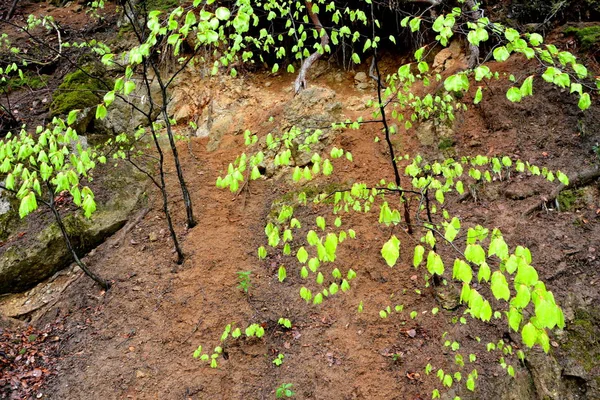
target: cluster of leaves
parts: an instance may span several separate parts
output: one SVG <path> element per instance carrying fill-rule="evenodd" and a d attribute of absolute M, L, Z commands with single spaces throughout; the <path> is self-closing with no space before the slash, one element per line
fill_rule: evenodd
<path fill-rule="evenodd" d="M 447 246 L 458 255 L 453 261 L 452 278 L 463 285 L 461 299 L 472 318 L 487 322 L 494 316 L 505 317 L 510 328 L 521 333 L 523 343 L 531 347 L 537 343 L 548 352 L 548 329 L 564 326 L 564 317 L 553 296 L 539 279 L 528 249 L 520 246 L 511 251 L 499 230 L 479 226 L 466 228 L 445 207 L 446 196 L 455 192 L 461 194 L 474 185 L 498 179 L 510 179 L 512 173 L 528 172 L 568 184 L 568 177 L 560 171 L 555 172 L 506 157 L 477 156 L 428 164 L 419 156 L 406 166 L 405 176 L 411 183 L 411 190 L 382 180 L 375 188 L 359 182 L 347 190 L 325 193 L 315 198 L 317 202 L 333 197 L 332 212 L 369 212 L 378 206 L 380 223 L 390 226 L 402 223 L 401 213 L 392 206 L 397 194 L 414 195 L 419 201 L 415 224 L 422 229 L 421 244 L 415 246 L 413 261 L 416 268 L 424 262 L 429 276 L 447 276 L 446 262 L 438 248 Z M 276 0 L 257 3 L 239 0 L 235 8 L 213 7 L 213 1 L 202 3 L 196 0 L 189 12 L 179 7 L 162 20 L 158 12 L 151 12 L 148 24 L 151 33 L 147 42 L 131 50 L 126 56 L 132 65 L 148 56 L 149 47 L 155 46 L 159 37 L 165 37 L 177 57 L 184 42 L 192 32 L 196 48 L 211 46 L 216 49 L 212 73 L 217 74 L 220 67 L 230 67 L 232 75 L 238 74 L 232 64 L 263 60 L 263 54 L 271 53 L 280 61 L 289 56 L 298 61 L 308 57 L 312 50 L 320 54 L 331 53 L 332 47 L 319 40 L 327 34 L 334 46 L 341 42 L 362 43 L 362 52 L 352 51 L 351 59 L 357 63 L 380 45 L 381 39 L 375 33 L 380 21 L 370 19 L 364 9 L 354 10 L 323 1 L 282 3 Z M 473 19 L 474 11 L 454 8 L 430 21 L 422 16 L 407 16 L 400 24 L 415 32 L 429 26 L 437 35 L 436 40 L 445 47 L 458 31 L 474 46 L 493 44 L 492 57 L 499 62 L 506 61 L 514 52 L 536 60 L 544 67 L 543 80 L 579 95 L 579 108 L 585 111 L 591 104 L 592 78 L 587 70 L 572 54 L 543 43 L 543 38 L 536 34 L 524 34 L 484 18 Z M 481 103 L 487 80 L 501 78 L 484 64 L 447 77 L 443 82 L 443 92 L 417 96 L 413 90 L 414 84 L 421 81 L 425 87 L 442 80 L 425 61 L 427 47 L 415 52 L 416 63 L 404 65 L 386 79 L 387 86 L 381 99 L 371 102 L 377 118 L 389 104 L 393 107 L 392 116 L 410 129 L 416 121 L 432 120 L 451 123 L 457 111 L 467 109 L 458 93 L 470 91 L 473 81 L 478 85 L 473 100 L 474 104 Z M 293 217 L 294 206 L 281 207 L 277 221 L 267 223 L 265 230 L 268 246 L 290 258 L 287 266 L 297 263 L 300 277 L 306 280 L 313 272 L 317 285 L 327 287 L 311 290 L 305 285 L 300 288 L 300 297 L 308 303 L 319 304 L 329 295 L 348 290 L 356 273 L 350 268 L 345 275 L 337 267 L 330 272 L 334 281 L 325 282 L 325 274 L 318 270 L 322 264 L 335 262 L 337 246 L 348 237 L 354 237 L 354 231 L 326 232 L 325 216 L 319 216 L 303 241 L 294 242 L 294 229 L 301 229 L 301 222 Z M 319 140 L 321 131 L 305 132 L 294 128 L 279 135 L 268 134 L 262 142 L 255 133 L 245 132 L 246 145 L 256 147 L 251 155 L 244 153 L 229 165 L 226 175 L 217 179 L 217 186 L 237 192 L 243 183 L 260 178 L 266 169 L 264 161 L 272 156 L 274 168 L 289 168 L 292 182 L 308 181 L 320 174 L 327 176 L 334 172 L 331 160 L 318 153 L 312 154 L 311 167 L 295 165 L 294 156 L 297 152 L 309 152 L 311 144 Z M 397 264 L 400 254 L 400 240 L 392 234 L 381 248 L 382 259 L 391 267 Z M 517 102 L 532 94 L 535 76 L 530 75 L 508 90 L 507 99 Z M 115 94 L 128 95 L 134 88 L 131 69 L 127 69 L 124 76 L 105 97 L 105 104 L 111 104 Z M 437 374 L 446 388 L 463 378 L 459 373 L 447 374 L 440 369 Z M 308 14 L 327 15 L 333 23 L 327 28 L 312 25 Z M 365 37 L 350 27 L 355 23 L 373 24 L 373 37 Z M 275 20 L 283 22 L 287 33 L 277 33 L 271 28 L 262 28 Z M 330 153 L 331 159 L 343 156 L 353 162 L 351 153 L 335 148 Z M 475 369 L 466 378 L 467 389 L 473 390 L 478 375 Z M 281 264 L 276 278 L 283 283 L 289 275 L 286 267 Z M 467 231 L 466 244 L 456 243 L 461 231 Z M 267 257 L 267 249 L 262 245 L 258 250 L 259 259 Z M 297 195 L 298 205 L 306 205 L 306 194 Z M 431 215 L 437 216 L 438 206 L 442 212 L 440 222 L 433 222 Z M 215 350 L 212 356 L 196 354 L 215 361 L 220 353 Z M 296 42 L 291 48 L 284 45 L 290 37 Z M 114 56 L 108 53 L 103 59 L 109 64 Z M 341 227 L 341 217 L 336 216 L 334 226 Z M 429 193 L 434 194 L 435 204 L 429 205 Z M 482 287 L 474 288 L 474 274 Z M 274 63 L 271 70 L 277 73 L 280 64 Z M 293 73 L 294 68 L 291 62 L 286 69 Z M 359 128 L 360 121 L 348 124 Z M 242 334 L 234 329 L 232 336 Z M 387 317 L 392 309 L 383 311 Z"/>
<path fill-rule="evenodd" d="M 226 326 L 220 338 L 221 344 L 220 346 L 216 346 L 211 354 L 201 352 L 203 349 L 201 345 L 193 352 L 193 358 L 208 362 L 211 368 L 217 368 L 218 366 L 217 360 L 223 353 L 223 349 L 229 337 L 235 340 L 241 338 L 244 334 L 247 339 L 255 337 L 259 339 L 263 337 L 265 333 L 263 326 L 255 323 L 251 324 L 244 330 L 238 327 L 234 327 L 233 323 Z M 283 357 L 281 359 L 282 362 Z"/>
<path fill-rule="evenodd" d="M 45 128 L 40 126 L 33 132 L 22 129 L 18 135 L 8 134 L 0 143 L 0 173 L 6 174 L 4 186 L 7 190 L 14 192 L 20 201 L 19 214 L 22 219 L 38 208 L 38 201 L 46 202 L 44 195 L 52 197 L 64 191 L 68 192 L 72 196 L 74 204 L 83 209 L 85 216 L 89 218 L 96 209 L 93 191 L 88 187 L 81 184 L 82 179 L 91 180 L 90 172 L 95 168 L 96 162 L 105 163 L 105 157 L 93 150 L 83 148 L 76 132 L 60 118 L 53 118 L 51 127 Z M 72 112 L 69 116 L 67 123 L 74 123 L 76 116 L 76 112 Z"/>

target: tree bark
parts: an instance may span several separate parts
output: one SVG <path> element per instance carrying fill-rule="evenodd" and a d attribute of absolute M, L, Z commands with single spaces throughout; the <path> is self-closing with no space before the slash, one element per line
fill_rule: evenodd
<path fill-rule="evenodd" d="M 481 18 L 483 17 L 483 12 L 480 7 L 476 0 L 466 0 L 465 3 L 466 12 L 472 13 L 471 19 L 475 24 Z M 472 69 L 478 64 L 479 60 L 480 52 L 479 47 L 469 43 L 469 54 L 467 60 L 468 69 Z"/>
<path fill-rule="evenodd" d="M 307 88 L 306 75 L 307 72 L 310 68 L 323 54 L 318 51 L 316 51 L 308 57 L 303 63 L 298 76 L 295 81 L 295 93 L 298 94 L 302 90 Z M 321 38 L 320 43 L 323 50 L 329 43 L 329 37 L 322 25 L 317 14 L 312 11 L 313 2 L 309 1 L 305 2 L 307 8 L 308 14 L 313 24 L 317 30 Z"/>
<path fill-rule="evenodd" d="M 5 18 L 6 21 L 10 20 L 14 14 L 18 1 L 19 0 L 13 0 L 13 2 Z"/>
<path fill-rule="evenodd" d="M 100 285 L 104 290 L 108 290 L 111 286 L 109 282 L 103 279 L 90 270 L 82 260 L 78 256 L 75 250 L 72 245 L 71 241 L 65 226 L 59 213 L 55 206 L 52 192 L 50 192 L 51 201 L 50 202 L 50 208 L 61 231 L 65 243 L 75 262 L 84 272 L 88 276 Z"/>

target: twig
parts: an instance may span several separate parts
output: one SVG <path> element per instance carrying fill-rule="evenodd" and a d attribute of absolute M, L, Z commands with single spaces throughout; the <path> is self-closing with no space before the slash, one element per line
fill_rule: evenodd
<path fill-rule="evenodd" d="M 566 188 L 572 188 L 584 185 L 587 183 L 600 177 L 600 170 L 597 166 L 596 168 L 584 171 L 576 175 L 569 179 L 569 184 L 567 185 L 561 184 L 551 192 L 548 196 L 542 197 L 542 199 L 535 204 L 529 207 L 522 215 L 524 218 L 542 207 L 548 202 L 554 201 L 559 196 L 561 191 Z"/>

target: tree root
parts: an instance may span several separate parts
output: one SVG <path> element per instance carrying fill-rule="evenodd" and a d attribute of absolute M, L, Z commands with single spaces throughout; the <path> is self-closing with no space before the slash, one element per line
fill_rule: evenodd
<path fill-rule="evenodd" d="M 314 63 L 316 61 L 323 55 L 317 50 L 308 57 L 303 63 L 294 85 L 296 95 L 302 90 L 307 88 L 306 75 L 307 72 Z M 329 43 L 329 37 L 322 25 L 317 14 L 313 13 L 312 9 L 313 5 L 312 2 L 307 0 L 305 2 L 308 14 L 313 24 L 321 37 L 320 44 L 323 50 Z"/>
<path fill-rule="evenodd" d="M 541 200 L 535 204 L 529 207 L 522 215 L 524 218 L 543 207 L 545 203 L 551 202 L 555 200 L 559 196 L 561 191 L 566 188 L 574 188 L 582 186 L 600 177 L 600 169 L 597 167 L 592 169 L 584 171 L 574 176 L 569 178 L 569 185 L 561 184 L 556 188 L 547 196 L 543 196 Z"/>

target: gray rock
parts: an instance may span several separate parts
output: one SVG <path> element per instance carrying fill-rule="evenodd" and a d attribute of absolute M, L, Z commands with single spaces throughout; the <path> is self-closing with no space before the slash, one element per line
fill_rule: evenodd
<path fill-rule="evenodd" d="M 115 135 L 122 133 L 132 134 L 139 126 L 148 126 L 148 119 L 144 114 L 120 98 L 116 98 L 114 102 L 107 108 L 107 114 L 105 118 L 100 120 L 94 118 L 92 130 L 96 133 L 102 134 Z M 162 97 L 158 83 L 152 82 L 150 86 L 151 91 L 150 96 L 141 81 L 136 81 L 137 86 L 135 90 L 129 95 L 127 100 L 133 103 L 137 108 L 145 113 L 150 111 L 150 100 L 154 101 L 152 117 L 154 120 L 159 116 L 162 103 Z"/>
<path fill-rule="evenodd" d="M 356 82 L 367 82 L 368 78 L 367 74 L 364 72 L 358 72 L 355 76 L 354 78 Z"/>
<path fill-rule="evenodd" d="M 335 91 L 323 87 L 314 86 L 302 91 L 296 96 L 288 101 L 284 106 L 283 121 L 272 133 L 275 137 L 293 128 L 297 129 L 301 132 L 293 141 L 292 155 L 293 165 L 302 167 L 309 164 L 314 153 L 319 153 L 330 143 L 334 135 L 334 131 L 330 129 L 332 123 L 339 122 L 341 118 L 342 104 L 337 100 Z M 304 143 L 307 136 L 313 133 L 316 129 L 320 129 L 322 133 L 318 142 L 311 145 L 310 151 L 301 150 L 300 146 Z M 267 176 L 271 176 L 276 169 L 273 161 L 276 155 L 274 151 L 266 151 L 264 164 Z"/>
<path fill-rule="evenodd" d="M 35 220 L 27 227 L 20 224 L 19 231 L 23 230 L 26 234 L 21 237 L 13 235 L 4 246 L 0 248 L 0 294 L 23 291 L 42 281 L 70 264 L 72 260 L 64 242 L 59 228 L 54 220 L 50 219 L 48 224 L 41 228 L 35 227 L 43 222 Z M 140 174 L 135 174 L 131 168 L 109 168 L 97 179 L 105 187 L 110 187 L 110 197 L 104 202 L 98 201 L 98 209 L 88 220 L 78 211 L 65 216 L 64 221 L 71 239 L 79 254 L 84 254 L 98 245 L 124 225 L 136 207 L 145 187 L 145 181 Z M 39 212 L 27 218 L 40 218 Z M 96 194 L 97 198 L 102 196 Z"/>

